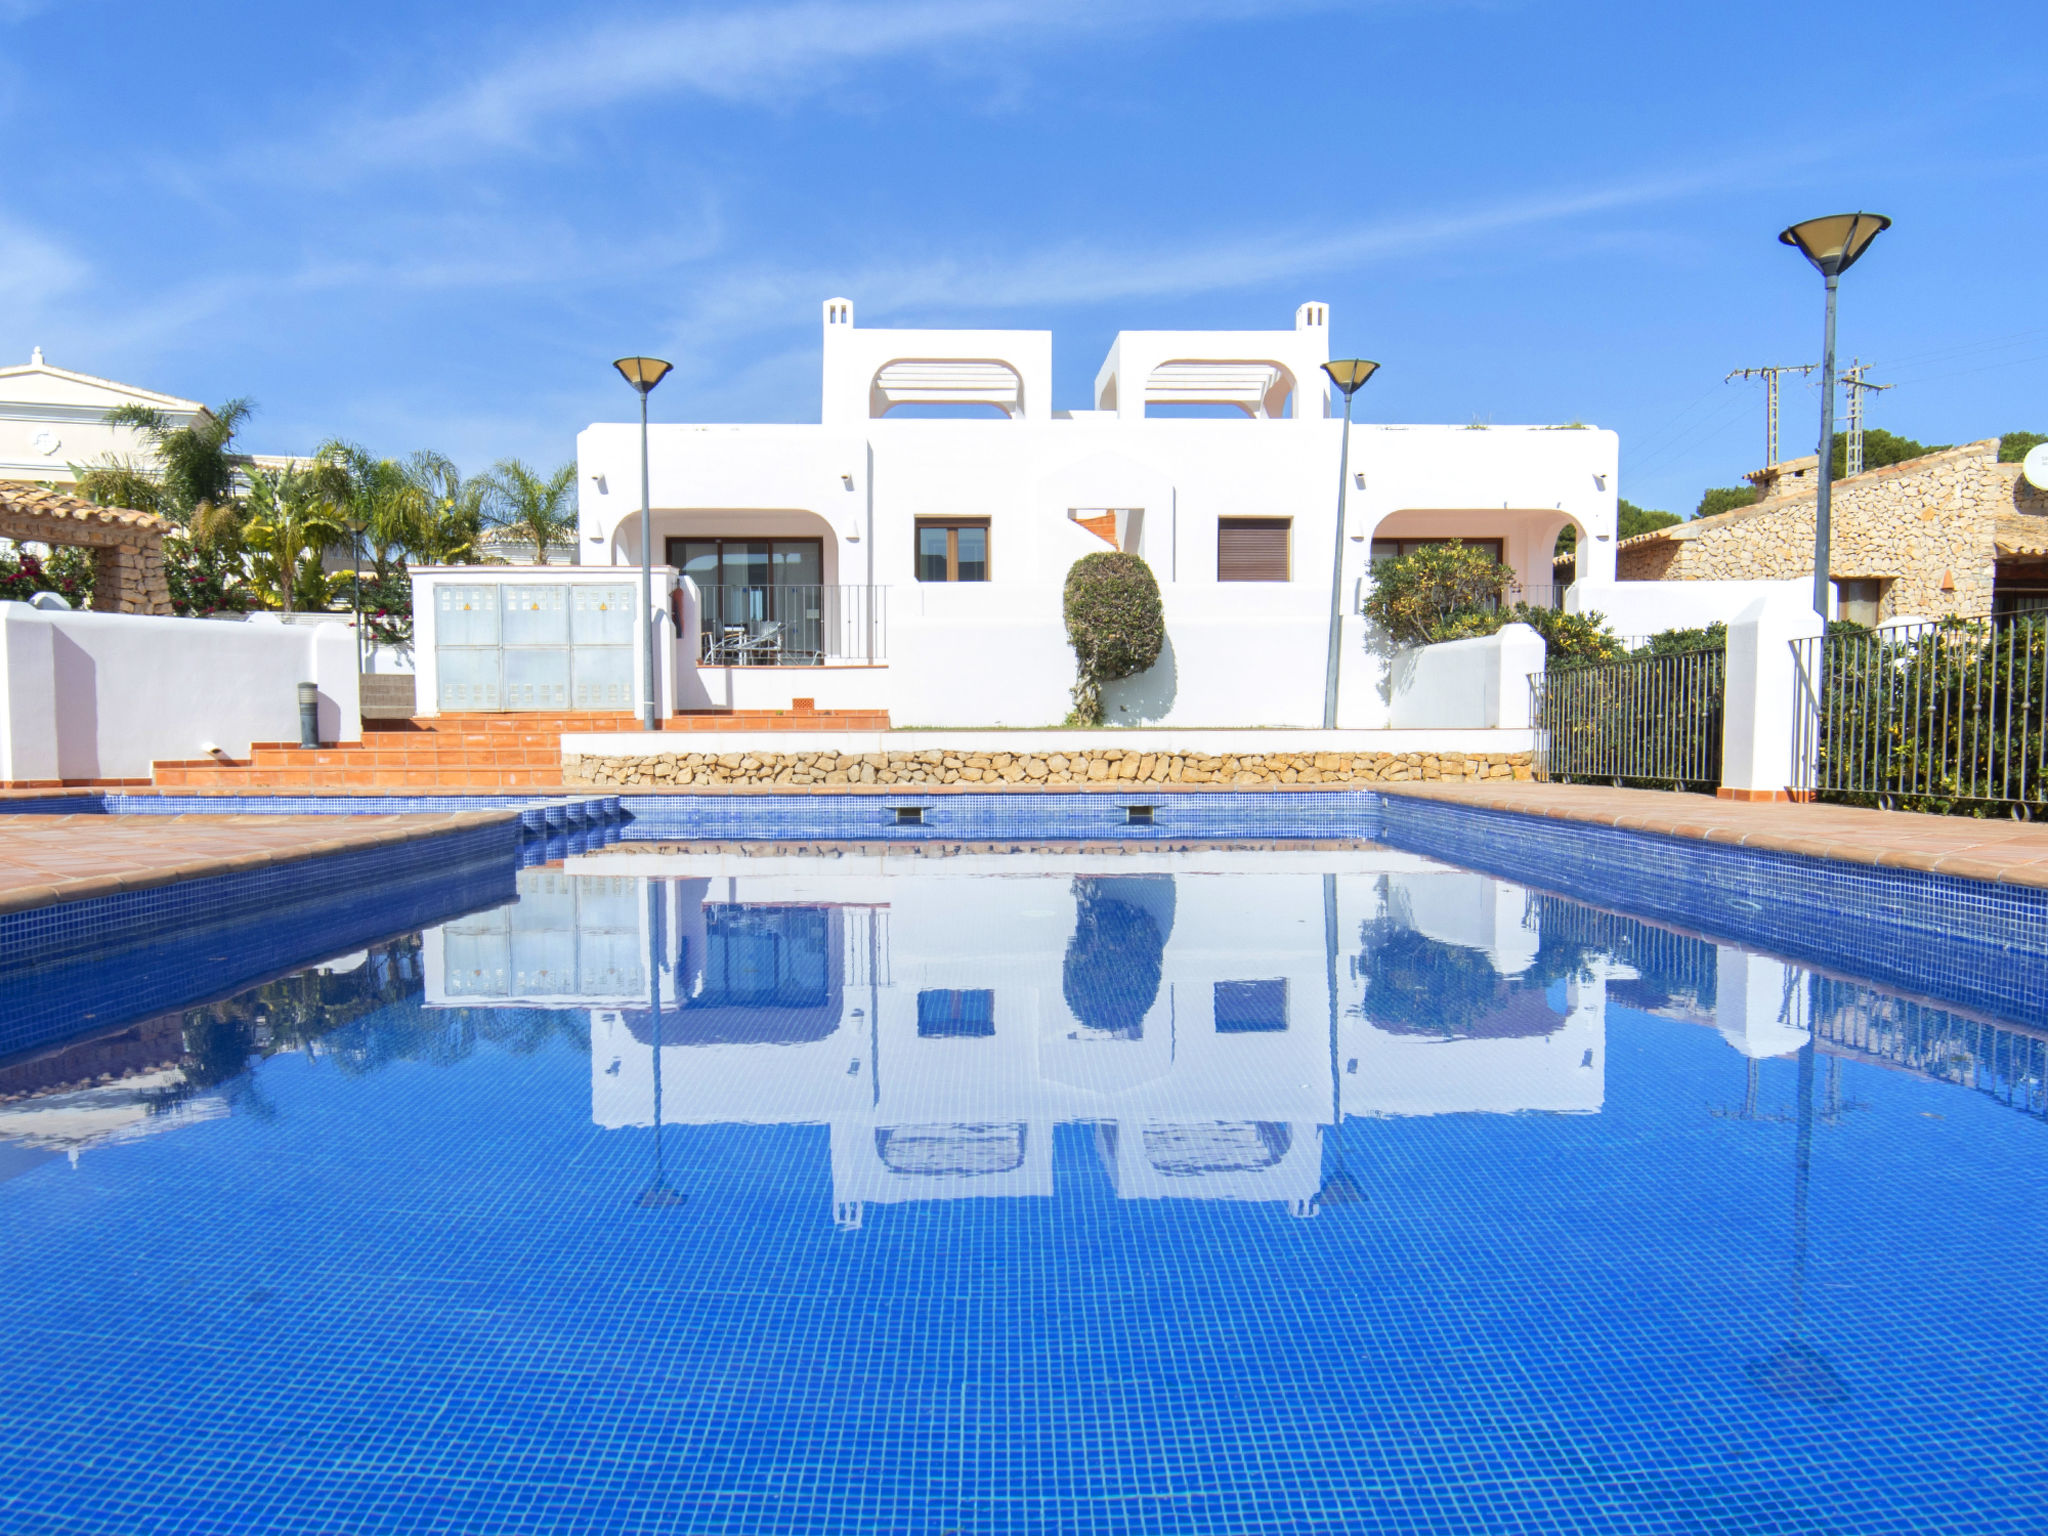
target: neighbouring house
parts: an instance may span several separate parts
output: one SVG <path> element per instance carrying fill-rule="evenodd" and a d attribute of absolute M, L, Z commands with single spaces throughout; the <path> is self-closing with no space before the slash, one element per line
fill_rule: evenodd
<path fill-rule="evenodd" d="M 110 455 L 123 459 L 144 457 L 150 452 L 148 442 L 135 427 L 109 425 L 104 418 L 114 407 L 140 405 L 162 412 L 172 428 L 188 426 L 208 414 L 201 402 L 48 365 L 39 346 L 26 365 L 0 368 L 0 480 L 26 481 L 68 488 L 77 481 L 71 465 L 87 465 Z"/>
<path fill-rule="evenodd" d="M 1830 572 L 1837 616 L 1869 624 L 1900 617 L 1974 616 L 2048 605 L 2048 495 L 2024 481 L 2019 464 L 1998 462 L 1998 441 L 1991 438 L 1834 481 L 1831 493 Z M 1616 575 L 1620 581 L 1756 581 L 1812 577 L 1818 459 L 1810 455 L 1749 474 L 1761 497 L 1749 506 L 1628 538 L 1616 545 Z"/>
<path fill-rule="evenodd" d="M 205 404 L 195 401 L 50 365 L 38 346 L 27 365 L 0 368 L 0 482 L 24 481 L 66 489 L 77 482 L 73 466 L 87 466 L 108 459 L 146 461 L 152 452 L 148 439 L 135 427 L 109 424 L 105 416 L 117 406 L 143 406 L 160 412 L 171 430 L 211 417 Z M 236 456 L 239 464 L 270 469 L 306 465 L 309 459 L 287 455 L 255 454 Z"/>
<path fill-rule="evenodd" d="M 654 424 L 649 446 L 654 558 L 693 580 L 699 594 L 696 651 L 676 669 L 679 698 L 783 709 L 798 695 L 827 708 L 887 709 L 897 725 L 1043 725 L 1066 714 L 1074 666 L 1063 628 L 1062 583 L 1076 559 L 1111 547 L 1143 556 L 1163 589 L 1169 648 L 1152 670 L 1108 690 L 1111 720 L 1193 726 L 1319 725 L 1334 569 L 1342 615 L 1341 725 L 1387 724 L 1386 651 L 1359 611 L 1373 560 L 1449 537 L 1483 544 L 1514 568 L 1530 601 L 1552 601 L 1551 551 L 1562 528 L 1575 525 L 1587 573 L 1612 578 L 1617 437 L 1589 427 L 1354 424 L 1339 516 L 1340 405 L 1321 368 L 1329 356 L 1329 307 L 1305 303 L 1288 330 L 1121 332 L 1110 346 L 1086 408 L 1053 409 L 1050 332 L 858 328 L 848 299 L 824 302 L 821 420 L 807 425 Z M 578 436 L 581 567 L 638 565 L 642 441 L 638 422 L 593 424 Z"/>

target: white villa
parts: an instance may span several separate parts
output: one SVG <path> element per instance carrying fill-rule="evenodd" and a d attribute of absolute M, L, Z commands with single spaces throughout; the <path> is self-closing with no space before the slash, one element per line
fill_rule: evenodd
<path fill-rule="evenodd" d="M 1352 429 L 1340 538 L 1335 527 L 1342 404 L 1321 369 L 1330 355 L 1328 306 L 1301 304 L 1292 330 L 1120 332 L 1097 374 L 1090 409 L 1054 410 L 1048 331 L 860 329 L 846 298 L 824 303 L 821 421 L 807 425 L 656 424 L 650 436 L 653 560 L 691 578 L 699 593 L 662 706 L 785 708 L 802 696 L 824 709 L 887 709 L 895 725 L 1042 725 L 1066 715 L 1074 665 L 1062 624 L 1062 582 L 1077 558 L 1112 546 L 1143 556 L 1162 585 L 1169 643 L 1158 665 L 1107 694 L 1112 721 L 1189 727 L 1314 726 L 1321 722 L 1333 559 L 1339 562 L 1344 630 L 1339 725 L 1359 729 L 1389 725 L 1385 662 L 1359 613 L 1371 559 L 1450 537 L 1486 543 L 1517 571 L 1529 601 L 1549 602 L 1554 540 L 1568 523 L 1580 529 L 1580 578 L 1612 581 L 1618 444 L 1614 433 L 1582 427 L 1415 426 L 1360 422 Z M 595 423 L 578 436 L 582 565 L 637 566 L 640 556 L 640 425 Z M 1370 384 L 1356 403 L 1371 414 Z"/>

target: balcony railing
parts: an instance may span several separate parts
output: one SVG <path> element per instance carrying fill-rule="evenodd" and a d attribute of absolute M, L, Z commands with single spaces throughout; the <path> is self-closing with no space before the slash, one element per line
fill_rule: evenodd
<path fill-rule="evenodd" d="M 885 660 L 886 588 L 857 585 L 808 584 L 700 585 L 700 664 L 715 666 L 817 666 L 830 662 L 872 664 Z"/>

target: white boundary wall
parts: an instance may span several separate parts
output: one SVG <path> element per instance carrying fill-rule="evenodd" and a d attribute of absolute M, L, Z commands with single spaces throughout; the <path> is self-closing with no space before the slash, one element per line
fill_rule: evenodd
<path fill-rule="evenodd" d="M 1547 647 L 1538 632 L 1524 624 L 1509 624 L 1492 636 L 1434 644 L 1398 653 L 1389 671 L 1390 723 L 1393 728 L 1492 728 L 1525 729 L 1531 727 L 1530 679 L 1545 674 Z"/>
<path fill-rule="evenodd" d="M 327 742 L 361 739 L 355 636 L 346 621 L 308 626 L 266 622 L 262 616 L 241 624 L 154 616 L 44 610 L 13 602 L 0 604 L 0 780 L 17 782 L 105 778 L 147 779 L 154 761 L 202 759 L 207 742 L 238 759 L 246 759 L 252 742 L 299 740 L 297 684 L 312 681 L 320 691 L 320 737 Z"/>
<path fill-rule="evenodd" d="M 1566 590 L 1563 601 L 1564 612 L 1575 614 L 1601 613 L 1615 633 L 1624 637 L 1646 637 L 1677 628 L 1702 628 L 1714 623 L 1732 624 L 1746 608 L 1761 599 L 1789 599 L 1810 605 L 1811 583 L 1809 577 L 1786 580 L 1727 581 L 1578 581 Z"/>

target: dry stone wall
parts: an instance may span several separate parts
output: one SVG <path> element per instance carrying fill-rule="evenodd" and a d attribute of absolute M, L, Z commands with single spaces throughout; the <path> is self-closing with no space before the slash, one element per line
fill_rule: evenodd
<path fill-rule="evenodd" d="M 1989 439 L 1835 482 L 1831 492 L 1831 573 L 1834 578 L 1890 578 L 1880 617 L 1989 613 L 1997 558 L 1994 537 L 1998 517 L 2017 513 L 2048 516 L 2048 504 L 2019 478 L 2017 465 L 1997 463 L 1997 441 Z M 1764 580 L 1812 575 L 1816 492 L 1811 483 L 1761 503 L 1625 543 L 1617 549 L 1617 576 L 1623 580 Z"/>
<path fill-rule="evenodd" d="M 971 789 L 1162 785 L 1236 787 L 1438 781 L 1526 780 L 1532 777 L 1529 752 L 1460 753 L 1244 753 L 1217 755 L 1106 748 L 1058 752 L 961 752 L 936 749 L 845 754 L 833 750 L 729 753 L 671 751 L 628 757 L 563 757 L 563 779 L 568 784 L 611 787 L 664 788 L 810 787 L 911 785 Z"/>

